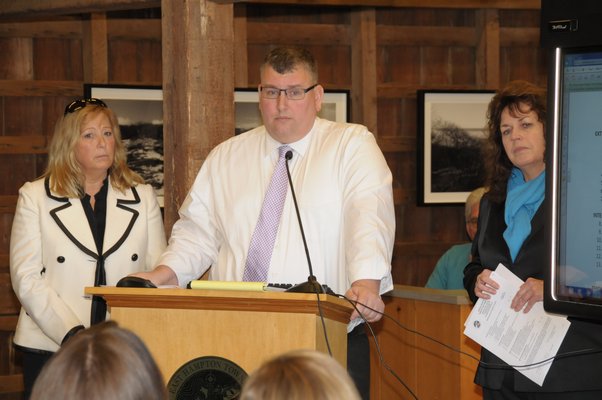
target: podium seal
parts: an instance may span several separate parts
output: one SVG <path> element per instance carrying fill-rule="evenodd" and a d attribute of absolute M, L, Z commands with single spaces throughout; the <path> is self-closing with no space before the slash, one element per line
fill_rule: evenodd
<path fill-rule="evenodd" d="M 206 356 L 193 359 L 182 365 L 173 375 L 169 380 L 167 387 L 170 400 L 210 400 L 217 399 L 231 400 L 238 399 L 243 382 L 247 378 L 247 374 L 243 369 L 233 362 L 224 358 L 212 356 Z"/>

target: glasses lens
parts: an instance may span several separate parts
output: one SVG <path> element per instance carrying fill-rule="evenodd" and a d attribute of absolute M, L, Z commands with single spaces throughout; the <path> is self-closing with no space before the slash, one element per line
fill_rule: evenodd
<path fill-rule="evenodd" d="M 286 94 L 289 99 L 294 100 L 302 100 L 305 94 L 305 90 L 301 88 L 291 88 L 286 91 Z"/>
<path fill-rule="evenodd" d="M 262 87 L 261 90 L 261 92 L 264 98 L 271 99 L 279 98 L 280 90 L 275 88 L 270 88 Z"/>
<path fill-rule="evenodd" d="M 79 99 L 72 102 L 65 107 L 64 115 L 77 111 L 83 108 L 88 104 L 94 105 L 102 107 L 107 108 L 107 106 L 102 100 L 94 98 L 90 98 L 86 99 Z"/>

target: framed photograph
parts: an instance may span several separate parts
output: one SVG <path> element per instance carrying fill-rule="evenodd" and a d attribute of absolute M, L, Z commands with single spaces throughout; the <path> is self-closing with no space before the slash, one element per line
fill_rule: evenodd
<path fill-rule="evenodd" d="M 144 180 L 155 188 L 160 207 L 164 206 L 163 155 L 163 120 L 162 91 L 161 87 L 152 87 L 84 84 L 84 96 L 102 99 L 117 115 L 120 127 L 123 142 L 127 150 L 128 156 L 128 166 L 141 175 Z"/>
<path fill-rule="evenodd" d="M 417 144 L 418 154 L 417 183 L 418 205 L 442 205 L 463 204 L 471 191 L 484 185 L 484 172 L 481 154 L 481 148 L 487 136 L 486 123 L 486 113 L 488 105 L 494 95 L 494 91 L 453 91 L 421 90 L 417 92 L 418 106 L 418 135 Z"/>
<path fill-rule="evenodd" d="M 261 115 L 259 109 L 259 94 L 257 89 L 235 89 L 235 133 L 236 135 L 262 125 Z M 348 122 L 349 110 L 349 103 L 348 98 L 350 94 L 346 91 L 327 91 L 324 96 L 324 100 L 322 106 L 319 117 L 339 122 Z"/>

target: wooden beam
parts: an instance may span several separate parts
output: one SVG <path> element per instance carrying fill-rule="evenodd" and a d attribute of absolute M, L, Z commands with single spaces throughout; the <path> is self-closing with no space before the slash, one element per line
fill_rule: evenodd
<path fill-rule="evenodd" d="M 232 4 L 236 3 L 296 5 L 389 7 L 424 8 L 492 9 L 532 9 L 537 10 L 541 8 L 541 0 L 490 0 L 486 1 L 480 0 L 323 0 L 319 1 L 313 0 L 213 0 L 212 2 L 218 4 Z M 153 8 L 161 6 L 161 0 L 21 0 L 0 0 L 0 19 L 31 18 L 46 15 L 67 15 L 118 10 Z"/>
<path fill-rule="evenodd" d="M 412 26 L 403 26 L 379 25 L 377 28 L 377 42 L 379 45 L 391 45 L 416 46 L 420 45 L 433 46 L 474 46 L 477 41 L 476 30 L 472 27 L 436 27 L 422 26 L 418 27 Z"/>
<path fill-rule="evenodd" d="M 108 47 L 107 24 L 106 13 L 92 13 L 89 20 L 83 22 L 83 38 L 82 43 L 83 53 L 84 81 L 92 83 L 108 83 L 109 68 L 108 63 Z"/>
<path fill-rule="evenodd" d="M 81 18 L 76 20 L 29 21 L 0 23 L 0 37 L 15 38 L 48 38 L 71 39 L 81 39 L 83 35 L 83 31 Z M 121 39 L 126 40 L 148 40 L 161 41 L 161 21 L 158 19 L 108 19 L 106 22 L 106 34 L 109 40 Z"/>
<path fill-rule="evenodd" d="M 293 5 L 348 6 L 385 7 L 426 8 L 483 9 L 541 9 L 541 0 L 439 0 L 322 0 L 318 1 L 314 0 L 213 0 L 214 2 L 226 4 L 237 3 L 262 4 L 284 4 Z"/>
<path fill-rule="evenodd" d="M 37 80 L 0 80 L 0 96 L 25 96 L 41 96 L 58 97 L 56 96 L 73 97 L 80 96 L 83 91 L 83 82 L 75 81 L 59 81 Z"/>
<path fill-rule="evenodd" d="M 47 137 L 40 135 L 32 135 L 30 136 L 0 136 L 0 154 L 43 154 L 47 153 Z"/>
<path fill-rule="evenodd" d="M 234 28 L 233 5 L 220 5 L 207 0 L 181 1 L 163 0 L 162 7 L 163 40 L 162 45 L 163 73 L 164 157 L 165 219 L 166 230 L 169 236 L 173 224 L 178 218 L 177 212 L 191 186 L 202 163 L 215 145 L 234 135 Z"/>
<path fill-rule="evenodd" d="M 35 17 L 53 15 L 67 15 L 124 10 L 155 8 L 160 6 L 160 0 L 54 0 L 0 0 L 0 20 L 15 19 L 30 19 Z"/>
<path fill-rule="evenodd" d="M 289 45 L 293 44 L 302 45 L 326 45 L 330 46 L 339 45 L 351 45 L 349 27 L 345 25 L 321 24 L 281 23 L 247 22 L 248 30 L 248 35 L 247 40 L 249 44 L 262 44 L 269 43 L 273 45 Z"/>
<path fill-rule="evenodd" d="M 499 13 L 497 10 L 479 10 L 476 14 L 476 21 L 478 33 L 478 41 L 476 51 L 476 81 L 479 86 L 490 89 L 497 89 L 499 84 L 500 62 L 500 36 Z"/>
<path fill-rule="evenodd" d="M 376 38 L 376 14 L 374 8 L 351 10 L 351 42 L 355 44 L 352 48 L 351 64 L 352 68 L 351 121 L 365 125 L 378 138 L 377 101 Z"/>

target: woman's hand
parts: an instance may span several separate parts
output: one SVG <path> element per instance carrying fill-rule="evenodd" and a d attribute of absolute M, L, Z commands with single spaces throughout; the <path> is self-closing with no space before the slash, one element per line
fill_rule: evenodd
<path fill-rule="evenodd" d="M 474 292 L 477 297 L 482 298 L 486 300 L 490 299 L 493 294 L 494 296 L 499 288 L 499 284 L 490 278 L 492 271 L 488 269 L 485 269 L 478 275 L 475 283 Z"/>
<path fill-rule="evenodd" d="M 535 303 L 543 300 L 543 290 L 544 284 L 543 280 L 528 278 L 521 286 L 512 301 L 511 306 L 512 309 L 518 312 L 522 309 L 524 313 L 529 312 Z"/>

